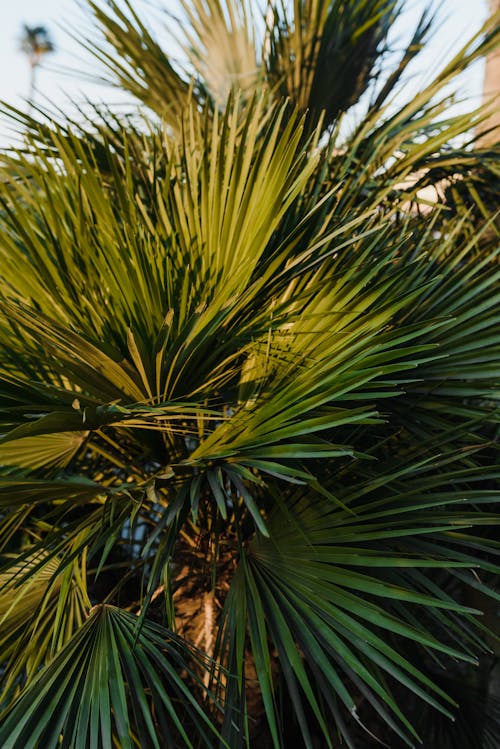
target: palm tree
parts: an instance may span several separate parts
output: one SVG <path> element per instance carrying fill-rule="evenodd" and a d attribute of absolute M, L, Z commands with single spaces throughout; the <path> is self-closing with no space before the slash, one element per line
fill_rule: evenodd
<path fill-rule="evenodd" d="M 390 746 L 458 747 L 451 717 L 461 726 L 460 749 L 498 746 L 498 704 L 482 692 L 476 673 L 490 664 L 497 636 L 481 619 L 473 594 L 496 601 L 499 544 L 495 538 L 499 375 L 498 236 L 494 213 L 480 200 L 479 181 L 492 184 L 498 173 L 498 150 L 471 146 L 483 110 L 450 117 L 449 85 L 462 70 L 499 43 L 494 18 L 415 95 L 406 96 L 406 72 L 426 42 L 433 20 L 426 11 L 398 61 L 387 57 L 389 32 L 403 6 L 391 0 L 306 0 L 256 7 L 241 0 L 181 0 L 176 37 L 185 50 L 185 67 L 171 59 L 145 23 L 142 6 L 111 0 L 105 6 L 88 1 L 96 27 L 88 44 L 114 83 L 137 97 L 138 109 L 124 116 L 101 104 L 72 122 L 49 115 L 43 121 L 9 108 L 10 117 L 27 130 L 23 149 L 3 156 L 1 180 L 0 472 L 0 745 L 5 749 L 192 747 L 368 747 L 380 739 Z M 440 181 L 448 186 L 424 213 L 421 188 Z"/>
<path fill-rule="evenodd" d="M 46 55 L 54 51 L 54 45 L 50 38 L 48 31 L 44 26 L 31 27 L 25 24 L 23 27 L 23 35 L 21 41 L 21 49 L 27 56 L 30 68 L 30 85 L 28 102 L 33 103 L 36 87 L 36 73 Z"/>

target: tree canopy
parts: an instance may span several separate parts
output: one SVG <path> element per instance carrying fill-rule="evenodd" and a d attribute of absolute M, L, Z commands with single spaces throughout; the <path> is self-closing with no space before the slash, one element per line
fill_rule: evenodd
<path fill-rule="evenodd" d="M 407 77 L 434 24 L 428 9 L 399 57 L 391 47 L 391 29 L 405 5 L 394 0 L 298 0 L 257 5 L 237 0 L 179 0 L 179 18 L 166 13 L 165 22 L 185 53 L 180 63 L 146 22 L 143 3 L 86 1 L 94 31 L 84 43 L 100 62 L 110 83 L 130 92 L 136 103 L 125 113 L 105 104 L 88 105 L 71 119 L 42 108 L 28 114 L 3 106 L 24 137 L 23 145 L 2 155 L 0 183 L 0 745 L 5 749 L 111 749 L 205 747 L 319 747 L 424 746 L 428 749 L 493 749 L 498 743 L 498 705 L 482 675 L 498 645 L 491 623 L 500 545 L 497 538 L 499 375 L 498 147 L 475 144 L 485 109 L 450 115 L 450 88 L 459 73 L 499 44 L 496 16 L 413 97 L 404 95 Z"/>

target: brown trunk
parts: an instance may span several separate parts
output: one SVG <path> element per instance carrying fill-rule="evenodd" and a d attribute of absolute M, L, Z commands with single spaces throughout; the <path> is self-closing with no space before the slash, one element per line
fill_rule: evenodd
<path fill-rule="evenodd" d="M 176 627 L 177 633 L 211 657 L 213 656 L 221 613 L 230 584 L 235 571 L 236 563 L 232 553 L 219 553 L 216 590 L 211 589 L 210 559 L 206 549 L 200 549 L 198 554 L 187 548 L 184 554 L 184 563 L 177 573 L 177 587 L 173 597 L 175 607 Z M 249 721 L 249 732 L 252 743 L 260 749 L 271 749 L 270 737 L 259 683 L 252 654 L 248 648 L 245 658 L 245 695 Z M 205 671 L 199 674 L 205 686 L 209 686 L 209 673 Z M 276 669 L 276 658 L 271 665 Z"/>
<path fill-rule="evenodd" d="M 500 49 L 498 49 L 487 57 L 486 62 L 483 90 L 483 101 L 485 104 L 490 103 L 492 110 L 490 117 L 481 125 L 481 132 L 484 132 L 478 143 L 482 147 L 490 145 L 500 140 L 500 132 L 498 129 L 500 126 Z M 500 13 L 500 0 L 490 0 L 489 7 L 491 14 Z M 492 132 L 491 128 L 498 128 Z"/>

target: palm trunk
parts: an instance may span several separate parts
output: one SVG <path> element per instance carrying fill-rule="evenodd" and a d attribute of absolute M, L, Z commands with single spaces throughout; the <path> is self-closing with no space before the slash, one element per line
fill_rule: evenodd
<path fill-rule="evenodd" d="M 500 95 L 500 50 L 496 50 L 487 57 L 483 87 L 483 102 L 486 104 L 491 102 L 492 113 L 485 122 L 481 124 L 481 131 L 483 134 L 480 139 L 479 146 L 485 147 L 499 141 L 500 115 L 500 108 L 498 100 L 494 102 L 491 100 Z M 500 12 L 500 0 L 490 0 L 489 7 L 491 15 Z"/>
<path fill-rule="evenodd" d="M 30 82 L 29 86 L 28 107 L 28 111 L 30 111 L 34 105 L 34 100 L 36 88 L 36 70 L 37 66 L 36 62 L 30 62 Z"/>

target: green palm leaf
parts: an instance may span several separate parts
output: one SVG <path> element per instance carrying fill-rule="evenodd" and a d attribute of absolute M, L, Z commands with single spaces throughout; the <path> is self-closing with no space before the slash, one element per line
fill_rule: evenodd
<path fill-rule="evenodd" d="M 115 736 L 122 747 L 151 746 L 160 747 L 156 731 L 161 727 L 163 745 L 193 747 L 194 743 L 185 730 L 186 722 L 190 721 L 203 746 L 211 746 L 217 731 L 177 672 L 183 670 L 196 682 L 200 683 L 191 663 L 207 669 L 207 664 L 179 638 L 148 622 L 137 632 L 135 616 L 113 607 L 102 606 L 94 609 L 87 620 L 75 635 L 2 716 L 0 731 L 0 739 L 4 747 L 78 747 L 103 745 L 111 746 Z M 131 710 L 127 700 L 127 690 L 132 692 L 138 699 Z"/>
<path fill-rule="evenodd" d="M 16 693 L 22 680 L 28 683 L 35 677 L 41 664 L 45 663 L 70 640 L 76 630 L 82 623 L 89 605 L 85 578 L 86 570 L 74 562 L 61 573 L 58 560 L 43 552 L 34 553 L 28 548 L 23 560 L 12 563 L 0 575 L 0 618 L 1 626 L 0 647 L 6 667 L 0 681 L 2 701 Z"/>

